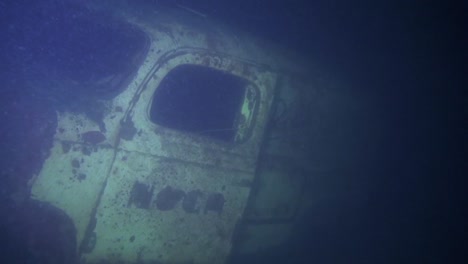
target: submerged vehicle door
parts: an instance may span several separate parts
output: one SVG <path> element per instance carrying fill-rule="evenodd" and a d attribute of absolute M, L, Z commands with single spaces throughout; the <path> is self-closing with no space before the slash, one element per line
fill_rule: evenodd
<path fill-rule="evenodd" d="M 178 48 L 161 55 L 151 51 L 135 78 L 126 90 L 107 103 L 108 110 L 102 119 L 107 128 L 104 132 L 83 116 L 69 113 L 60 114 L 54 147 L 32 189 L 32 197 L 49 202 L 65 211 L 75 223 L 79 256 L 87 263 L 106 261 L 133 263 L 151 261 L 159 263 L 223 263 L 231 251 L 233 234 L 237 223 L 242 217 L 249 195 L 255 172 L 257 159 L 276 83 L 276 74 L 259 65 L 226 55 L 199 48 Z"/>
<path fill-rule="evenodd" d="M 116 255 L 125 260 L 156 260 L 169 263 L 187 262 L 200 263 L 222 263 L 231 250 L 231 239 L 237 222 L 242 217 L 254 175 L 257 157 L 266 119 L 270 105 L 274 81 L 274 75 L 248 63 L 198 50 L 185 49 L 170 52 L 156 63 L 149 74 L 140 85 L 122 119 L 114 161 L 95 214 L 96 222 L 94 230 L 97 240 L 95 249 L 85 255 L 87 259 L 97 260 L 104 255 Z M 252 79 L 243 72 L 253 72 L 258 79 Z"/>

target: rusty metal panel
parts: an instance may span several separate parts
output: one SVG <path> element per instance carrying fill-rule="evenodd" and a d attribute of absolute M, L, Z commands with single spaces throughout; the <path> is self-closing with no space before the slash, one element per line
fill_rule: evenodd
<path fill-rule="evenodd" d="M 81 255 L 88 261 L 93 263 L 105 258 L 127 261 L 131 263 L 141 261 L 160 261 L 164 263 L 174 263 L 188 261 L 195 263 L 223 263 L 230 253 L 233 233 L 237 223 L 242 217 L 250 192 L 251 185 L 255 175 L 256 161 L 271 101 L 275 75 L 267 71 L 259 71 L 252 65 L 245 65 L 253 71 L 258 71 L 257 76 L 254 80 L 246 79 L 257 86 L 261 98 L 250 135 L 245 141 L 232 144 L 218 142 L 185 132 L 177 131 L 156 125 L 149 120 L 147 111 L 152 101 L 151 99 L 161 80 L 170 70 L 181 64 L 200 64 L 226 71 L 227 74 L 236 74 L 246 78 L 240 71 L 232 70 L 241 68 L 243 62 L 237 62 L 228 57 L 217 56 L 197 50 L 172 51 L 167 59 L 156 64 L 150 75 L 135 94 L 126 113 L 126 117 L 121 121 L 116 158 L 96 212 L 96 225 L 93 230 L 96 236 L 96 247 L 90 252 Z M 227 72 L 227 65 L 240 64 Z M 205 62 L 213 60 L 220 60 L 214 65 Z"/>
<path fill-rule="evenodd" d="M 146 32 L 151 40 L 149 51 L 125 90 L 111 99 L 100 102 L 99 119 L 82 113 L 59 113 L 57 130 L 53 149 L 42 170 L 33 184 L 32 197 L 50 203 L 66 212 L 73 221 L 77 230 L 77 250 L 83 261 L 88 263 L 113 262 L 138 263 L 149 261 L 168 263 L 190 262 L 195 263 L 224 263 L 231 251 L 233 234 L 237 223 L 243 216 L 257 168 L 257 160 L 276 88 L 278 73 L 265 63 L 276 59 L 269 51 L 260 49 L 257 42 L 240 40 L 221 27 L 215 31 L 206 31 L 174 22 L 166 22 L 131 19 L 133 24 Z M 195 65 L 209 68 L 246 80 L 246 92 L 238 112 L 241 122 L 236 125 L 237 133 L 233 142 L 221 142 L 198 135 L 175 130 L 150 122 L 149 113 L 153 96 L 164 76 L 179 65 Z"/>
<path fill-rule="evenodd" d="M 241 179 L 248 177 L 248 173 L 231 171 L 215 167 L 210 167 L 133 152 L 120 151 L 116 159 L 120 161 L 114 167 L 96 213 L 97 224 L 94 230 L 97 238 L 95 250 L 83 256 L 87 261 L 96 262 L 104 257 L 134 263 L 153 260 L 163 263 L 223 263 L 231 248 L 231 240 L 235 224 L 241 216 L 250 190 L 241 184 Z"/>

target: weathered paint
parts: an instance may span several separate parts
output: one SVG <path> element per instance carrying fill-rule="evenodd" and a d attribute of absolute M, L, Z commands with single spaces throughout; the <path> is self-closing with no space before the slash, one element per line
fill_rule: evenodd
<path fill-rule="evenodd" d="M 263 62 L 253 59 L 263 50 L 255 45 L 238 43 L 228 32 L 203 32 L 175 22 L 165 23 L 134 21 L 130 20 L 147 33 L 151 41 L 148 53 L 133 79 L 123 91 L 112 99 L 102 102 L 105 109 L 101 123 L 91 120 L 84 114 L 64 112 L 58 113 L 58 124 L 51 153 L 32 187 L 32 197 L 49 203 L 63 210 L 74 222 L 77 232 L 77 250 L 82 260 L 87 263 L 97 263 L 101 261 L 133 263 L 144 261 L 159 261 L 163 263 L 224 263 L 232 248 L 232 239 L 236 224 L 242 217 L 250 192 L 251 184 L 254 180 L 258 155 L 274 94 L 278 73 Z M 248 83 L 247 93 L 240 110 L 244 123 L 240 123 L 235 142 L 231 143 L 221 142 L 159 126 L 151 122 L 148 114 L 154 92 L 165 75 L 180 64 L 199 65 L 216 69 L 245 79 Z M 135 200 L 134 195 L 146 195 Z"/>

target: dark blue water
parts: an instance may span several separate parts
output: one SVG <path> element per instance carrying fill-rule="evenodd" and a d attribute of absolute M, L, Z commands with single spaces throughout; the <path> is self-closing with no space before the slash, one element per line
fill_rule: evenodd
<path fill-rule="evenodd" d="M 467 120 L 466 99 L 461 81 L 466 73 L 467 54 L 463 37 L 462 8 L 449 4 L 415 1 L 292 1 L 141 1 L 114 1 L 121 6 L 143 5 L 147 8 L 186 6 L 297 52 L 346 85 L 336 91 L 357 99 L 356 105 L 336 106 L 335 119 L 326 124 L 325 136 L 314 152 L 335 175 L 318 188 L 340 197 L 313 208 L 296 228 L 294 234 L 285 245 L 253 255 L 232 256 L 231 263 L 451 263 L 467 242 L 462 218 L 466 170 Z M 5 263 L 73 263 L 75 240 L 64 234 L 74 234 L 73 226 L 58 210 L 29 200 L 27 182 L 38 171 L 50 147 L 56 123 L 55 110 L 79 111 L 92 108 L 94 100 L 108 98 L 119 91 L 98 86 L 83 90 L 75 88 L 116 73 L 129 71 L 127 61 L 138 56 L 138 50 L 144 49 L 142 36 L 116 21 L 104 10 L 96 12 L 86 8 L 87 1 L 46 1 L 0 1 L 0 81 L 0 137 L 2 144 L 0 152 L 0 262 Z M 343 193 L 339 183 L 345 183 L 352 192 Z M 87 113 L 90 118 L 100 119 L 93 111 Z M 66 89 L 59 82 L 67 82 Z"/>

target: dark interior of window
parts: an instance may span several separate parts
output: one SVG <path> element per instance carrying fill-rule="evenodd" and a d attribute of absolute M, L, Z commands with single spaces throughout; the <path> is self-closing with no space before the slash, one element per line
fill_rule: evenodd
<path fill-rule="evenodd" d="M 240 77 L 218 70 L 204 66 L 192 65 L 180 65 L 170 71 L 163 79 L 160 83 L 155 92 L 150 112 L 150 117 L 153 122 L 159 125 L 169 128 L 230 142 L 234 141 L 235 136 L 237 131 L 236 126 L 236 118 L 240 111 L 240 107 L 243 101 L 247 81 Z"/>

